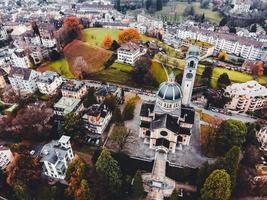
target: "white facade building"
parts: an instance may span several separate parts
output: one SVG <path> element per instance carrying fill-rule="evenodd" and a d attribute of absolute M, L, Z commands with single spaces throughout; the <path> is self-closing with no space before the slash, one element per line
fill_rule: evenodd
<path fill-rule="evenodd" d="M 61 97 L 61 98 L 54 106 L 54 114 L 62 118 L 67 114 L 73 112 L 78 112 L 83 109 L 83 105 L 80 99 L 73 98 L 71 97 Z"/>
<path fill-rule="evenodd" d="M 215 46 L 215 50 L 219 51 L 223 50 L 230 54 L 234 54 L 250 60 L 266 60 L 265 56 L 264 51 L 266 51 L 266 48 L 264 48 L 264 43 L 258 41 L 251 38 L 244 37 L 240 37 L 236 35 L 223 33 L 214 32 L 194 27 L 188 27 L 184 28 L 179 28 L 177 32 L 177 37 L 184 40 L 185 39 L 191 39 L 198 40 L 200 41 L 209 43 Z"/>
<path fill-rule="evenodd" d="M 69 164 L 74 158 L 74 156 L 72 148 L 70 142 L 70 137 L 64 135 L 57 141 L 52 141 L 44 146 L 41 151 L 41 156 L 42 158 L 40 162 L 44 163 L 43 164 L 43 173 L 47 176 L 51 178 L 58 179 L 63 179 L 65 178 L 65 174 L 67 170 Z"/>
<path fill-rule="evenodd" d="M 230 11 L 233 13 L 239 14 L 244 13 L 248 13 L 250 10 L 251 5 L 250 0 L 233 0 L 233 4 L 234 6 L 232 10 Z"/>
<path fill-rule="evenodd" d="M 17 67 L 26 68 L 30 68 L 31 66 L 31 62 L 29 56 L 29 54 L 25 51 L 27 50 L 21 49 L 17 49 L 13 50 L 13 51 L 11 55 L 11 60 L 14 66 Z"/>
<path fill-rule="evenodd" d="M 242 112 L 253 111 L 259 109 L 261 109 L 267 107 L 267 88 L 261 85 L 256 81 L 249 81 L 245 83 L 235 83 L 227 87 L 225 91 L 225 95 L 231 98 L 231 100 L 225 107 L 230 111 Z"/>
<path fill-rule="evenodd" d="M 158 29 L 163 29 L 163 25 L 164 25 L 162 21 L 160 20 L 155 19 L 149 16 L 145 16 L 145 15 L 140 14 L 138 15 L 137 16 L 137 22 L 140 23 L 144 24 L 147 28 Z"/>
<path fill-rule="evenodd" d="M 267 151 L 267 126 L 266 126 L 262 128 L 256 133 L 256 135 L 257 139 L 260 144 L 261 144 L 261 148 L 265 151 Z"/>
<path fill-rule="evenodd" d="M 8 38 L 8 34 L 5 27 L 4 26 L 0 24 L 0 41 L 3 40 L 7 40 Z"/>
<path fill-rule="evenodd" d="M 108 125 L 110 121 L 112 116 L 112 112 L 103 104 L 95 104 L 90 107 L 89 107 L 87 112 L 83 115 L 83 121 L 85 125 L 85 127 L 89 130 L 90 134 L 95 134 L 99 136 L 102 134 Z"/>
<path fill-rule="evenodd" d="M 3 171 L 13 160 L 13 158 L 14 158 L 12 153 L 10 149 L 3 146 L 0 146 L 0 167 Z"/>
<path fill-rule="evenodd" d="M 37 84 L 36 82 L 39 75 L 39 72 L 37 72 L 33 70 L 25 68 L 15 67 L 11 67 L 11 69 L 8 78 L 13 89 L 21 92 L 22 93 L 33 93 L 38 90 Z"/>
<path fill-rule="evenodd" d="M 141 52 L 140 48 L 137 44 L 130 42 L 126 44 L 124 44 L 119 48 L 117 53 L 118 55 L 118 62 L 125 63 L 132 65 L 134 65 L 138 58 L 142 55 Z"/>
<path fill-rule="evenodd" d="M 39 76 L 37 80 L 37 84 L 39 91 L 43 94 L 53 94 L 56 90 L 62 83 L 62 79 L 60 75 L 58 73 L 50 71 L 45 71 L 47 72 L 44 72 Z"/>

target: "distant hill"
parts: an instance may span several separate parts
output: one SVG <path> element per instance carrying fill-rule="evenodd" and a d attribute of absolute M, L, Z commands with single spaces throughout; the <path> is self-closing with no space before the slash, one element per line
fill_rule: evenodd
<path fill-rule="evenodd" d="M 76 77 L 79 77 L 82 72 L 91 73 L 97 72 L 101 71 L 104 67 L 104 63 L 111 57 L 112 53 L 102 48 L 90 45 L 79 40 L 75 40 L 64 47 L 63 51 L 64 55 L 67 60 L 69 64 L 71 73 Z"/>

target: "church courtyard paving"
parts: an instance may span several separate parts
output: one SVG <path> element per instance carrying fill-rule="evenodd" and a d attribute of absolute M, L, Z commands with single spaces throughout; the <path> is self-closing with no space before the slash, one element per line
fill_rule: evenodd
<path fill-rule="evenodd" d="M 213 159 L 208 158 L 204 156 L 201 152 L 199 140 L 199 127 L 200 119 L 198 114 L 196 114 L 195 119 L 195 123 L 193 127 L 192 134 L 189 146 L 184 146 L 183 149 L 176 148 L 176 153 L 168 153 L 167 161 L 171 166 L 178 167 L 186 167 L 195 168 L 200 167 L 203 162 L 208 161 L 212 161 Z M 155 156 L 155 152 L 153 149 L 149 149 L 149 145 L 144 143 L 144 139 L 140 138 L 139 135 L 140 116 L 139 116 L 143 100 L 142 99 L 137 102 L 135 112 L 135 116 L 133 120 L 127 121 L 125 123 L 126 127 L 132 131 L 134 135 L 135 140 L 130 143 L 128 143 L 124 150 L 129 156 L 137 159 L 150 161 L 154 160 Z"/>

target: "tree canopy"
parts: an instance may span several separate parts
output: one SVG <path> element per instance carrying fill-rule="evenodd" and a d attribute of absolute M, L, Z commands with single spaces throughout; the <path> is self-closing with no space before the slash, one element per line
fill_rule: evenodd
<path fill-rule="evenodd" d="M 217 87 L 220 88 L 227 88 L 225 87 L 231 84 L 231 81 L 227 73 L 222 73 L 224 74 L 221 74 L 217 81 Z"/>
<path fill-rule="evenodd" d="M 140 35 L 137 30 L 132 28 L 127 28 L 129 29 L 126 29 L 120 32 L 119 35 L 119 41 L 120 43 L 135 42 L 140 40 Z"/>
<path fill-rule="evenodd" d="M 144 194 L 144 190 L 143 183 L 142 179 L 141 172 L 138 170 L 135 175 L 134 178 L 132 188 L 132 196 L 135 198 L 142 198 Z"/>
<path fill-rule="evenodd" d="M 214 170 L 209 176 L 206 180 L 202 189 L 201 190 L 201 199 L 204 200 L 229 200 L 231 195 L 231 183 L 229 174 L 224 170 Z"/>
<path fill-rule="evenodd" d="M 231 147 L 236 146 L 240 147 L 244 144 L 246 140 L 247 130 L 246 126 L 243 122 L 231 119 L 229 119 L 227 120 L 222 122 L 218 132 L 218 134 L 216 134 L 215 143 L 216 141 L 216 151 L 220 154 L 222 154 L 228 151 Z"/>

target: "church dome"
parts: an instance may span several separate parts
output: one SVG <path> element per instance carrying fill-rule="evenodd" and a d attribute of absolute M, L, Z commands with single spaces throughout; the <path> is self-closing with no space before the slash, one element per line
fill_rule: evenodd
<path fill-rule="evenodd" d="M 178 100 L 182 98 L 182 93 L 180 85 L 176 82 L 175 83 L 175 78 L 173 73 L 171 73 L 168 78 L 168 81 L 164 82 L 161 84 L 157 93 L 157 96 L 161 98 L 162 100 L 173 101 Z"/>

